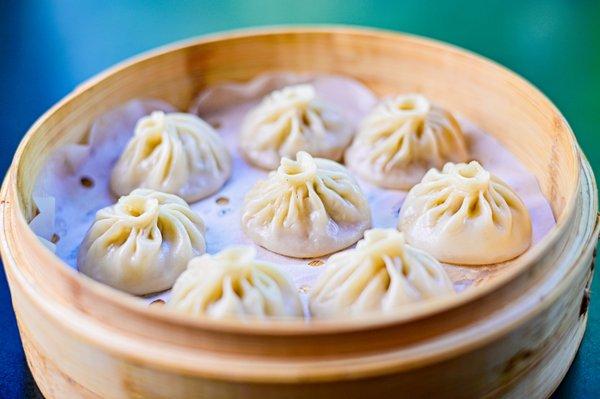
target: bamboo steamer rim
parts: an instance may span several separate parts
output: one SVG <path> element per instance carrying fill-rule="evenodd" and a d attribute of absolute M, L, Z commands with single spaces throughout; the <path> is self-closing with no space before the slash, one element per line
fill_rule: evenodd
<path fill-rule="evenodd" d="M 246 334 L 269 335 L 304 335 L 365 330 L 411 321 L 460 306 L 477 299 L 507 284 L 543 256 L 545 249 L 555 244 L 566 231 L 575 211 L 580 175 L 581 160 L 575 137 L 568 123 L 553 103 L 528 81 L 493 61 L 453 45 L 413 35 L 369 28 L 338 26 L 304 26 L 300 27 L 278 27 L 246 29 L 208 35 L 163 46 L 126 60 L 87 80 L 42 115 L 27 132 L 19 146 L 2 188 L 0 203 L 4 227 L 0 233 L 4 238 L 12 236 L 9 229 L 17 227 L 24 235 L 19 237 L 19 241 L 27 241 L 31 250 L 43 253 L 46 260 L 45 266 L 57 269 L 61 277 L 70 281 L 76 280 L 84 289 L 98 298 L 113 305 L 163 322 L 177 324 L 192 328 Z M 44 246 L 29 227 L 24 215 L 23 203 L 19 193 L 19 179 L 23 172 L 22 155 L 35 133 L 51 115 L 82 93 L 90 91 L 101 81 L 145 60 L 189 47 L 233 39 L 283 35 L 284 34 L 310 35 L 315 34 L 337 34 L 399 39 L 414 45 L 447 51 L 458 57 L 469 58 L 473 63 L 485 64 L 497 72 L 505 75 L 543 101 L 547 108 L 560 117 L 564 125 L 562 131 L 569 136 L 570 147 L 572 158 L 578 165 L 572 169 L 578 171 L 573 177 L 575 190 L 568 194 L 568 198 L 557 224 L 534 246 L 516 260 L 512 268 L 492 281 L 480 286 L 470 288 L 455 296 L 420 303 L 395 315 L 375 314 L 349 319 L 312 320 L 308 323 L 304 320 L 275 321 L 271 320 L 258 320 L 251 322 L 236 320 L 217 320 L 205 318 L 192 318 L 162 309 L 151 309 L 137 298 L 99 283 L 69 267 L 55 254 Z M 6 257 L 12 251 L 7 239 L 2 239 L 2 251 Z"/>

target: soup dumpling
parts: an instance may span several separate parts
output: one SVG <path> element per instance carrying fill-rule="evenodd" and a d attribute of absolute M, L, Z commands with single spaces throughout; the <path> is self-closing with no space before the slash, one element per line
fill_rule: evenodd
<path fill-rule="evenodd" d="M 272 170 L 278 166 L 282 157 L 293 157 L 299 151 L 305 151 L 314 156 L 336 160 L 340 160 L 344 151 L 352 139 L 353 131 L 351 124 L 331 105 L 319 99 L 313 86 L 306 84 L 290 86 L 273 92 L 264 98 L 258 106 L 247 114 L 241 130 L 241 148 L 247 160 L 260 168 Z"/>
<path fill-rule="evenodd" d="M 442 266 L 434 257 L 423 251 L 406 244 L 402 233 L 394 229 L 373 229 L 365 232 L 364 239 L 358 242 L 356 248 L 337 253 L 330 257 L 310 294 L 310 310 L 313 317 L 332 317 L 350 314 L 355 315 L 373 312 L 399 312 L 408 305 L 421 301 L 453 294 L 453 284 Z"/>
<path fill-rule="evenodd" d="M 285 274 L 272 264 L 255 259 L 255 249 L 248 246 L 229 247 L 214 255 L 206 254 L 191 260 L 187 268 L 174 285 L 171 296 L 166 307 L 194 317 L 203 315 L 213 318 L 245 318 L 249 316 L 264 318 L 276 317 L 280 318 L 291 317 L 303 317 L 303 312 L 298 293 Z"/>
<path fill-rule="evenodd" d="M 157 111 L 137 121 L 134 134 L 113 169 L 110 183 L 112 191 L 118 195 L 126 195 L 136 188 L 147 188 L 178 195 L 190 203 L 206 197 L 219 190 L 231 174 L 231 158 L 223 141 L 211 126 L 195 115 L 183 113 L 167 113 Z"/>
<path fill-rule="evenodd" d="M 382 187 L 394 189 L 408 189 L 417 184 L 429 169 L 435 167 L 440 168 L 447 162 L 465 162 L 468 158 L 466 141 L 460 126 L 451 113 L 431 103 L 422 95 L 410 94 L 384 100 L 364 119 L 352 144 L 346 153 L 345 159 L 348 167 L 360 177 Z"/>
<path fill-rule="evenodd" d="M 516 257 L 524 252 L 531 245 L 532 235 L 532 226 L 528 210 L 516 193 L 503 181 L 486 170 L 475 160 L 469 163 L 447 163 L 441 171 L 433 169 L 426 174 L 422 181 L 411 189 L 401 209 L 398 228 L 405 233 L 407 242 L 430 253 L 441 261 L 456 264 L 473 265 L 499 263 Z"/>
<path fill-rule="evenodd" d="M 142 295 L 158 292 L 171 288 L 178 276 L 182 273 L 190 259 L 205 252 L 204 222 L 188 205 L 185 201 L 177 196 L 147 189 L 137 189 L 130 194 L 119 199 L 117 203 L 98 211 L 94 221 L 80 246 L 77 263 L 80 271 L 98 281 L 131 294 Z"/>
<path fill-rule="evenodd" d="M 306 258 L 329 254 L 354 244 L 371 225 L 371 215 L 367 201 L 360 188 L 345 167 L 334 161 L 313 157 L 305 152 L 299 152 L 295 160 L 283 158 L 278 169 L 270 173 L 267 179 L 257 182 L 245 197 L 242 218 L 242 227 L 245 233 L 258 244 L 274 252 L 291 257 Z"/>

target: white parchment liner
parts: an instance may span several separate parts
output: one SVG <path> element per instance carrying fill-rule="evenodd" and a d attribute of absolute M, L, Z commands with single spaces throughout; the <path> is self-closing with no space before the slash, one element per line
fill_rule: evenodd
<path fill-rule="evenodd" d="M 96 119 L 91 127 L 86 142 L 65 146 L 52 155 L 36 182 L 34 198 L 40 213 L 29 223 L 35 233 L 68 264 L 75 269 L 78 248 L 87 230 L 93 222 L 96 211 L 115 202 L 116 198 L 110 193 L 109 182 L 111 169 L 131 136 L 136 120 L 154 110 L 173 111 L 173 106 L 157 100 L 133 100 Z M 257 105 L 261 98 L 273 90 L 290 84 L 311 82 L 321 98 L 334 104 L 355 126 L 370 111 L 377 101 L 372 92 L 357 81 L 339 76 L 321 75 L 299 75 L 288 73 L 268 73 L 246 83 L 227 83 L 209 88 L 200 93 L 189 109 L 213 125 L 223 137 L 233 157 L 233 172 L 231 178 L 217 194 L 190 205 L 206 222 L 207 252 L 214 253 L 232 244 L 255 245 L 243 234 L 240 225 L 243 196 L 255 182 L 266 177 L 267 172 L 250 166 L 241 156 L 237 138 L 241 121 L 248 110 Z M 472 158 L 481 162 L 484 167 L 504 180 L 515 189 L 529 210 L 532 220 L 534 245 L 556 224 L 550 206 L 541 192 L 536 179 L 516 158 L 495 139 L 464 119 L 458 118 L 468 138 Z M 374 227 L 396 227 L 399 210 L 406 195 L 404 191 L 382 189 L 358 179 L 371 207 Z M 297 259 L 285 257 L 256 246 L 258 257 L 276 263 L 287 272 L 301 293 L 306 293 L 322 269 L 321 265 L 325 258 L 313 259 Z M 492 275 L 509 266 L 511 261 L 504 264 L 479 267 L 445 266 L 459 291 Z M 148 301 L 168 298 L 169 292 L 146 297 Z M 91 188 L 81 183 L 94 182 Z"/>

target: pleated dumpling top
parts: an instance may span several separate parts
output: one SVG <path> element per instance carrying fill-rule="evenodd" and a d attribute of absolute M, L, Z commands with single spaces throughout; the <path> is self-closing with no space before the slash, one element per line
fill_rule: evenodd
<path fill-rule="evenodd" d="M 508 184 L 486 170 L 476 160 L 469 163 L 446 164 L 442 170 L 433 169 L 428 172 L 421 182 L 411 189 L 401 209 L 398 226 L 410 244 L 430 253 L 443 262 L 468 265 L 491 264 L 509 260 L 523 253 L 532 243 L 532 226 L 529 212 L 524 203 Z"/>
<path fill-rule="evenodd" d="M 270 173 L 267 179 L 260 181 L 246 194 L 242 216 L 242 229 L 256 243 L 274 252 L 291 257 L 306 258 L 328 254 L 350 246 L 360 239 L 363 233 L 371 224 L 371 215 L 368 203 L 362 191 L 345 167 L 338 163 L 327 159 L 315 158 L 305 152 L 299 152 L 295 160 L 283 158 L 278 169 Z"/>
<path fill-rule="evenodd" d="M 313 86 L 308 84 L 294 85 L 273 92 L 264 98 L 262 102 L 246 116 L 241 130 L 240 145 L 245 157 L 253 164 L 264 169 L 271 170 L 277 168 L 282 157 L 294 157 L 298 151 L 304 151 L 314 156 L 338 161 L 342 158 L 343 152 L 350 143 L 353 135 L 353 128 L 343 115 L 331 104 L 319 98 Z"/>
<path fill-rule="evenodd" d="M 233 318 L 244 319 L 249 317 L 260 318 L 286 318 L 303 316 L 302 306 L 297 291 L 286 275 L 275 265 L 255 258 L 256 252 L 251 246 L 232 246 L 214 255 L 207 254 L 191 260 L 186 271 L 177 280 L 167 305 L 170 309 L 192 316 L 205 316 L 213 318 Z"/>
<path fill-rule="evenodd" d="M 147 188 L 177 195 L 189 202 L 193 202 L 211 195 L 220 189 L 231 174 L 232 160 L 222 139 L 211 126 L 195 115 L 184 113 L 166 113 L 157 111 L 140 119 L 135 128 L 134 134 L 113 169 L 110 182 L 112 191 L 118 195 L 126 195 L 137 188 Z"/>
<path fill-rule="evenodd" d="M 120 198 L 116 204 L 99 210 L 79 249 L 78 260 L 78 267 L 81 272 L 99 281 L 131 294 L 143 295 L 170 289 L 178 276 L 184 271 L 188 260 L 205 252 L 205 228 L 203 220 L 193 211 L 185 201 L 177 196 L 147 189 L 137 189 L 128 195 Z"/>
<path fill-rule="evenodd" d="M 393 229 L 373 229 L 366 232 L 363 240 L 359 241 L 355 248 L 341 252 L 330 257 L 323 267 L 324 271 L 311 291 L 310 298 L 310 312 L 316 318 L 364 314 L 372 312 L 384 312 L 388 313 L 399 312 L 408 305 L 432 298 L 454 294 L 453 284 L 441 264 L 432 255 L 406 244 L 403 234 Z"/>
<path fill-rule="evenodd" d="M 349 168 L 362 178 L 381 187 L 406 190 L 418 183 L 430 168 L 440 168 L 448 161 L 463 162 L 468 159 L 467 145 L 461 127 L 451 113 L 440 107 L 433 104 L 422 95 L 410 94 L 387 99 L 380 103 L 363 121 L 355 139 L 346 153 L 345 160 Z"/>

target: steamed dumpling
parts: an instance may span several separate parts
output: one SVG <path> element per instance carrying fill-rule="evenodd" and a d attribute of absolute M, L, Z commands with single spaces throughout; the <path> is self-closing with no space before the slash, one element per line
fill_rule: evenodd
<path fill-rule="evenodd" d="M 394 189 L 408 189 L 417 184 L 428 170 L 433 167 L 440 168 L 448 161 L 463 162 L 468 159 L 467 145 L 460 126 L 451 113 L 430 103 L 424 96 L 414 95 L 402 95 L 384 101 L 373 110 L 364 120 L 353 143 L 346 153 L 346 163 L 350 169 L 364 179 L 382 187 Z"/>
<path fill-rule="evenodd" d="M 420 301 L 452 294 L 454 290 L 452 282 L 439 262 L 429 254 L 406 244 L 402 233 L 392 229 L 375 229 L 365 232 L 364 239 L 358 242 L 356 247 L 331 256 L 324 266 L 325 271 L 321 274 L 310 295 L 310 306 L 311 314 L 316 317 L 329 317 L 349 314 L 354 315 L 375 311 L 390 312 L 399 312 L 403 306 Z"/>
<path fill-rule="evenodd" d="M 148 188 L 178 195 L 190 203 L 208 196 L 220 189 L 230 175 L 232 161 L 223 141 L 213 128 L 195 115 L 183 113 L 167 113 L 157 111 L 140 119 L 135 128 L 135 132 L 114 168 L 111 177 L 111 190 L 118 195 L 126 195 L 136 188 Z"/>
<path fill-rule="evenodd" d="M 367 201 L 358 185 L 343 166 L 334 161 L 312 157 L 307 152 L 299 152 L 294 160 L 283 158 L 278 169 L 270 173 L 267 179 L 257 182 L 245 197 L 242 219 L 243 230 L 256 243 L 272 251 L 283 255 L 301 258 L 306 258 L 324 255 L 337 251 L 351 245 L 361 238 L 363 233 L 371 225 L 371 215 Z"/>
<path fill-rule="evenodd" d="M 435 169 L 430 170 L 419 184 L 410 190 L 401 210 L 398 228 L 405 233 L 407 241 L 412 245 L 428 252 L 441 261 L 450 263 L 471 265 L 496 263 L 512 259 L 521 254 L 530 246 L 532 237 L 531 221 L 527 208 L 514 191 L 504 182 L 484 169 L 478 162 L 473 161 L 468 164 L 446 164 L 441 172 Z"/>
<path fill-rule="evenodd" d="M 278 167 L 281 157 L 293 157 L 299 151 L 305 151 L 314 156 L 336 160 L 340 160 L 346 147 L 350 144 L 353 132 L 351 125 L 330 105 L 318 99 L 314 88 L 310 85 L 304 84 L 295 86 L 290 86 L 271 93 L 254 109 L 246 116 L 241 132 L 241 148 L 246 158 L 253 164 L 264 169 L 272 170 Z"/>
<path fill-rule="evenodd" d="M 297 292 L 286 276 L 275 266 L 269 263 L 255 259 L 255 249 L 248 246 L 235 246 L 226 249 L 214 255 L 207 254 L 191 260 L 186 271 L 180 276 L 173 288 L 167 307 L 179 312 L 192 316 L 205 315 L 214 318 L 224 318 L 253 316 L 261 318 L 274 317 L 302 317 L 303 313 L 301 303 Z"/>
<path fill-rule="evenodd" d="M 182 273 L 190 259 L 205 252 L 204 224 L 201 218 L 193 212 L 186 202 L 177 196 L 147 189 L 137 189 L 127 196 L 121 197 L 116 204 L 98 211 L 94 222 L 88 231 L 80 247 L 78 257 L 78 267 L 80 271 L 94 279 L 121 290 L 133 294 L 142 295 L 161 291 L 171 288 L 178 276 Z"/>

